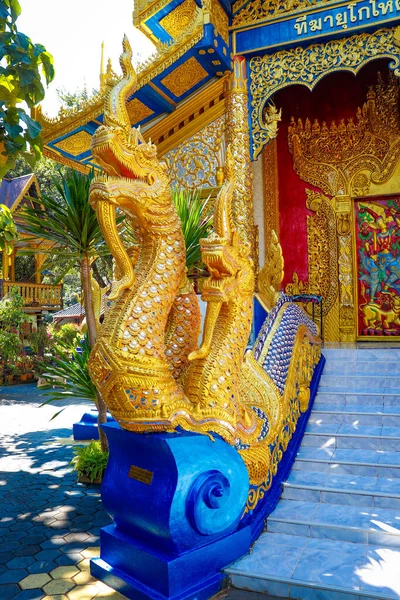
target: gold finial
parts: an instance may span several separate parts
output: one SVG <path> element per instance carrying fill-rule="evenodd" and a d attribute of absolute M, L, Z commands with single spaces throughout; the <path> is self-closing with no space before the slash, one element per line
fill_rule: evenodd
<path fill-rule="evenodd" d="M 101 44 L 101 52 L 100 73 L 100 92 L 103 92 L 105 88 L 105 80 L 106 78 L 105 63 L 104 48 L 105 46 L 103 41 Z"/>

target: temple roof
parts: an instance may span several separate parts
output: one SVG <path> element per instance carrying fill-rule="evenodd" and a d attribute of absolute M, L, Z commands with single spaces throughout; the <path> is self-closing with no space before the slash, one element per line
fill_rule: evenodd
<path fill-rule="evenodd" d="M 161 144 L 174 130 L 174 141 L 188 138 L 186 128 L 193 133 L 194 119 L 197 112 L 196 125 L 198 131 L 207 124 L 204 114 L 219 101 L 223 90 L 221 82 L 231 70 L 231 54 L 229 40 L 229 2 L 214 0 L 172 0 L 152 2 L 139 2 L 139 11 L 151 8 L 151 16 L 143 17 L 143 26 L 153 27 L 152 39 L 156 42 L 156 52 L 149 60 L 137 67 L 138 79 L 136 92 L 128 99 L 127 106 L 132 126 L 140 126 L 145 137 Z M 83 172 L 97 166 L 92 159 L 90 144 L 94 132 L 102 124 L 104 99 L 110 86 L 116 83 L 115 74 L 110 70 L 108 80 L 103 73 L 101 93 L 90 99 L 80 111 L 61 111 L 55 119 L 50 119 L 38 109 L 33 116 L 41 123 L 46 155 Z M 179 124 L 172 115 L 179 110 L 184 115 L 183 119 L 179 117 Z M 167 37 L 154 33 L 164 28 L 170 32 Z M 164 149 L 159 152 L 168 151 L 168 144 L 164 144 Z"/>
<path fill-rule="evenodd" d="M 0 204 L 5 204 L 9 209 L 13 214 L 18 207 L 26 194 L 37 198 L 39 189 L 37 180 L 35 174 L 28 174 L 12 179 L 3 179 L 0 183 Z"/>

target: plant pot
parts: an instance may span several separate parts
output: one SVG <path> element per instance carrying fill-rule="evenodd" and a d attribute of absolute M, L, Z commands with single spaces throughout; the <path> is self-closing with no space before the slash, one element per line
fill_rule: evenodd
<path fill-rule="evenodd" d="M 22 382 L 26 382 L 28 379 L 28 375 L 27 373 L 23 373 L 23 375 L 22 373 L 20 377 L 21 381 Z"/>
<path fill-rule="evenodd" d="M 80 475 L 82 476 L 78 476 L 78 482 L 81 483 L 89 484 L 94 485 L 101 485 L 102 481 L 101 479 L 97 479 L 93 481 L 89 480 L 91 479 L 84 475 Z"/>
<path fill-rule="evenodd" d="M 12 385 L 14 382 L 14 376 L 12 375 L 6 375 L 5 378 L 5 384 L 8 385 Z"/>

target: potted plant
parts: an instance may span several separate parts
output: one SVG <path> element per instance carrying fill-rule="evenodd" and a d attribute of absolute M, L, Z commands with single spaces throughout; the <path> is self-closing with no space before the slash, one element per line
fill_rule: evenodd
<path fill-rule="evenodd" d="M 88 445 L 74 448 L 74 457 L 71 462 L 78 475 L 78 481 L 82 483 L 100 484 L 107 465 L 108 457 L 108 452 L 104 452 L 101 448 L 100 442 L 92 440 Z"/>

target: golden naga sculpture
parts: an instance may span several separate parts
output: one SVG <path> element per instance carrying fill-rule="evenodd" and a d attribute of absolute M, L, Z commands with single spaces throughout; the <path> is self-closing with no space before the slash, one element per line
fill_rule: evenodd
<path fill-rule="evenodd" d="M 251 329 L 254 281 L 253 267 L 247 246 L 241 245 L 232 217 L 232 199 L 235 183 L 231 156 L 227 152 L 227 178 L 216 201 L 213 233 L 201 243 L 203 260 L 210 274 L 204 285 L 202 298 L 208 303 L 202 344 L 197 350 L 200 319 L 197 299 L 186 277 L 185 248 L 181 225 L 172 199 L 166 165 L 158 160 L 156 146 L 146 142 L 138 130 L 131 129 L 125 103 L 135 89 L 136 75 L 131 63 L 131 52 L 128 41 L 124 39 L 121 61 L 124 76 L 110 92 L 105 105 L 104 125 L 95 132 L 92 144 L 93 154 L 106 175 L 97 177 L 91 185 L 90 202 L 96 211 L 105 239 L 116 262 L 119 278 L 113 285 L 110 297 L 114 300 L 107 314 L 89 362 L 91 376 L 112 414 L 122 427 L 134 432 L 173 431 L 178 427 L 211 435 L 215 433 L 237 448 L 248 466 L 251 483 L 257 484 L 267 479 L 273 464 L 267 441 L 277 434 L 279 423 L 284 422 L 288 431 L 280 392 L 262 366 L 264 355 L 258 360 L 253 353 L 244 356 Z M 124 211 L 141 241 L 138 256 L 130 255 L 120 238 L 117 226 L 117 211 Z M 303 379 L 309 383 L 315 361 L 306 359 Z M 297 361 L 292 371 L 296 376 Z"/>

